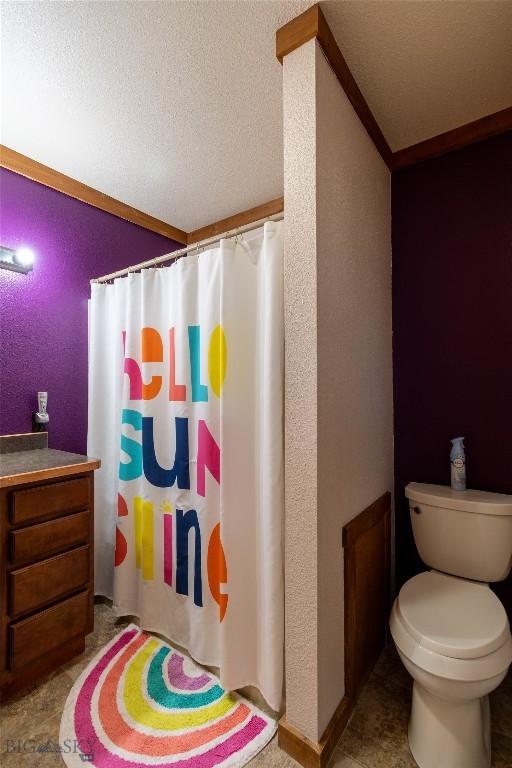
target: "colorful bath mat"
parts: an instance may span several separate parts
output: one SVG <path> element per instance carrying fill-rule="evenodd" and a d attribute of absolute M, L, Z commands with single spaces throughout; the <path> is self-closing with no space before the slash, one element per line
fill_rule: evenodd
<path fill-rule="evenodd" d="M 138 768 L 142 766 L 172 766 L 176 768 L 240 768 L 266 745 L 276 731 L 276 722 L 238 694 L 225 692 L 216 677 L 199 667 L 163 641 L 130 625 L 115 637 L 91 662 L 76 681 L 67 699 L 61 723 L 60 742 L 63 759 L 69 768 L 78 768 L 88 764 L 101 768 Z"/>

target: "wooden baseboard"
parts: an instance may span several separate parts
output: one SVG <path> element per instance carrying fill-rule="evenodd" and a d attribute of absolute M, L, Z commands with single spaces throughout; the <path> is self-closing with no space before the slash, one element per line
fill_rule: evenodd
<path fill-rule="evenodd" d="M 286 720 L 286 716 L 282 717 L 278 725 L 278 746 L 305 768 L 325 768 L 351 715 L 354 703 L 344 696 L 339 704 L 319 742 L 312 741 Z"/>

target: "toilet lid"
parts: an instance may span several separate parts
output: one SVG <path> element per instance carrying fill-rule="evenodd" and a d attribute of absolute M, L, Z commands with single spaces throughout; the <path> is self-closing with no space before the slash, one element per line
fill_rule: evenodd
<path fill-rule="evenodd" d="M 462 579 L 429 570 L 414 577 L 401 588 L 398 599 L 398 609 L 404 624 L 410 633 L 422 646 L 442 655 L 460 659 L 478 658 L 495 651 L 505 643 L 510 632 L 507 615 L 500 601 L 487 585 Z"/>

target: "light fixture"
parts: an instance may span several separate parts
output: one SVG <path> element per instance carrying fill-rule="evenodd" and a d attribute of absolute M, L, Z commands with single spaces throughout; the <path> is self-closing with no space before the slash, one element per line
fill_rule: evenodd
<path fill-rule="evenodd" d="M 26 274 L 32 270 L 35 256 L 34 252 L 29 248 L 24 246 L 15 250 L 4 246 L 0 246 L 0 268 L 1 268 L 20 273 Z"/>

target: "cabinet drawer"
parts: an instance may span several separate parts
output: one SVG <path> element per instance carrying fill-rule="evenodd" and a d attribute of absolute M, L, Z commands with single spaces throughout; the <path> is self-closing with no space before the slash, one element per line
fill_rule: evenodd
<path fill-rule="evenodd" d="M 58 599 L 87 585 L 89 577 L 89 546 L 84 546 L 29 566 L 10 572 L 11 617 L 13 618 L 45 605 Z"/>
<path fill-rule="evenodd" d="M 29 618 L 13 623 L 9 626 L 9 650 L 10 668 L 14 671 L 19 669 L 56 648 L 63 645 L 77 636 L 85 634 L 88 615 L 88 592 L 84 591 L 50 608 L 40 612 Z"/>
<path fill-rule="evenodd" d="M 89 504 L 89 477 L 82 477 L 76 479 L 44 485 L 12 492 L 11 515 L 12 524 L 23 524 L 61 514 L 86 508 Z"/>
<path fill-rule="evenodd" d="M 74 546 L 87 543 L 89 536 L 89 511 L 84 511 L 50 521 L 10 532 L 10 549 L 11 563 L 21 563 L 39 559 Z"/>

